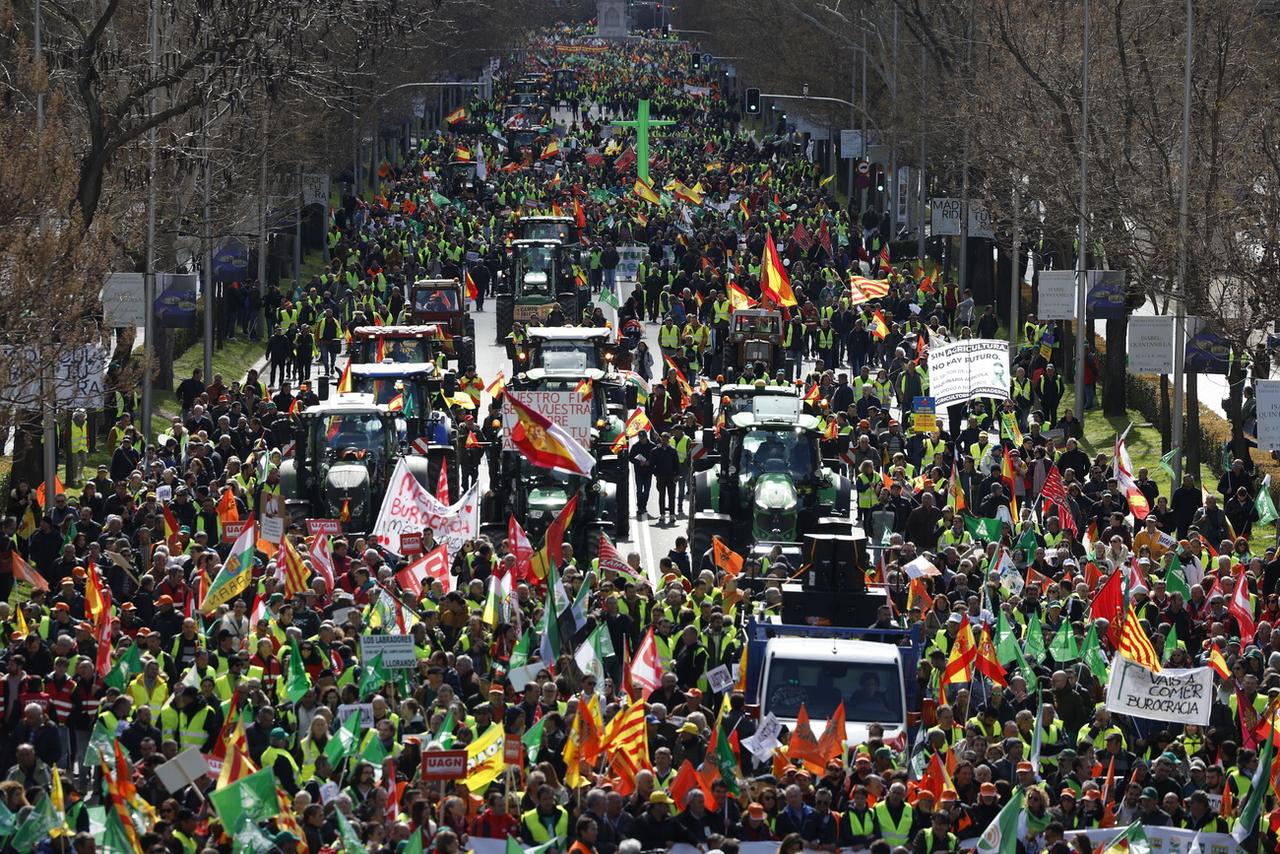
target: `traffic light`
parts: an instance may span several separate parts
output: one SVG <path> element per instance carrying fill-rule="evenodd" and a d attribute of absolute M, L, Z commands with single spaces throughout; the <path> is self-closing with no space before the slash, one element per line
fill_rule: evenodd
<path fill-rule="evenodd" d="M 746 91 L 746 114 L 757 115 L 761 113 L 761 91 L 757 88 L 748 88 Z"/>
<path fill-rule="evenodd" d="M 701 69 L 701 55 L 695 50 L 690 56 L 690 70 L 696 72 Z"/>

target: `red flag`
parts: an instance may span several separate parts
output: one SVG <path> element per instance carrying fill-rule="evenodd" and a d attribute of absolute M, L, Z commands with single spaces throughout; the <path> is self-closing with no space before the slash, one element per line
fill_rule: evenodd
<path fill-rule="evenodd" d="M 316 534 L 308 547 L 309 555 L 312 562 L 312 568 L 324 579 L 328 592 L 332 593 L 335 587 L 335 573 L 332 556 L 329 544 L 329 536 L 325 534 Z"/>
<path fill-rule="evenodd" d="M 111 668 L 112 640 L 112 628 L 110 614 L 104 613 L 97 625 L 97 658 L 96 662 L 97 672 L 100 677 L 105 677 Z"/>
<path fill-rule="evenodd" d="M 448 467 L 442 458 L 436 490 L 436 498 L 447 507 L 451 504 L 448 477 Z"/>
<path fill-rule="evenodd" d="M 760 283 L 762 295 L 780 307 L 796 306 L 797 302 L 790 284 L 788 275 L 778 255 L 771 233 L 767 231 L 761 268 Z"/>
<path fill-rule="evenodd" d="M 512 552 L 516 556 L 515 576 L 516 580 L 532 579 L 532 556 L 534 551 L 528 536 L 515 516 L 511 515 L 508 522 L 508 538 Z"/>
<path fill-rule="evenodd" d="M 656 646 L 654 630 L 650 628 L 637 648 L 631 664 L 630 681 L 640 689 L 640 696 L 645 697 L 661 685 L 662 670 Z"/>
<path fill-rule="evenodd" d="M 993 683 L 1003 686 L 1007 685 L 1007 679 L 1003 667 L 999 662 L 991 637 L 989 627 L 984 624 L 982 630 L 977 649 L 975 668 L 979 673 L 988 677 Z"/>
<path fill-rule="evenodd" d="M 1113 805 L 1115 770 L 1115 757 L 1111 756 L 1109 765 L 1102 792 L 1103 814 L 1099 823 L 1101 827 L 1105 828 L 1114 826 L 1116 821 Z"/>
<path fill-rule="evenodd" d="M 1122 613 L 1124 598 L 1120 570 L 1113 571 L 1106 581 L 1095 595 L 1090 604 L 1090 616 L 1092 620 L 1105 619 L 1109 621 L 1108 636 L 1111 640 L 1113 646 L 1118 645 L 1120 634 L 1120 618 Z"/>
<path fill-rule="evenodd" d="M 1237 583 L 1228 607 L 1229 614 L 1234 617 L 1239 627 L 1242 646 L 1251 643 L 1256 633 L 1256 623 L 1254 619 L 1253 606 L 1249 594 L 1246 576 L 1242 572 L 1236 579 Z"/>
<path fill-rule="evenodd" d="M 1059 511 L 1058 516 L 1064 531 L 1077 532 L 1077 526 L 1074 518 L 1069 510 L 1068 497 L 1060 472 L 1055 464 L 1050 464 L 1049 472 L 1041 489 L 1041 497 L 1056 506 Z"/>
<path fill-rule="evenodd" d="M 944 790 L 955 787 L 942 763 L 939 754 L 934 752 L 923 774 L 915 786 L 917 795 L 923 791 L 930 792 L 933 796 L 935 804 L 939 801 Z"/>

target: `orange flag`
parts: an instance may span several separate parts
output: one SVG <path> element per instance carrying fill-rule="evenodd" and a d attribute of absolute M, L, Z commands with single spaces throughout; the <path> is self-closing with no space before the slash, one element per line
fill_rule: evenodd
<path fill-rule="evenodd" d="M 931 792 L 935 803 L 939 801 L 944 790 L 954 788 L 952 781 L 941 761 L 939 754 L 934 753 L 916 786 L 916 797 L 923 791 Z"/>
<path fill-rule="evenodd" d="M 818 739 L 818 750 L 823 755 L 824 765 L 833 760 L 840 760 L 842 765 L 846 739 L 846 724 L 844 703 L 842 699 Z"/>
<path fill-rule="evenodd" d="M 714 564 L 725 572 L 727 576 L 733 577 L 741 573 L 744 565 L 744 558 L 727 546 L 718 535 L 713 537 L 712 543 Z"/>
<path fill-rule="evenodd" d="M 788 757 L 792 760 L 799 760 L 813 773 L 820 776 L 825 772 L 825 760 L 822 754 L 817 740 L 812 732 L 806 707 L 802 702 L 797 718 L 795 727 L 791 734 L 788 744 Z"/>
<path fill-rule="evenodd" d="M 238 507 L 232 490 L 229 487 L 224 489 L 220 498 L 216 506 L 219 521 L 224 524 L 228 522 L 239 522 L 239 516 Z"/>
<path fill-rule="evenodd" d="M 1114 755 L 1110 761 L 1102 792 L 1103 808 L 1103 813 L 1100 820 L 1100 827 L 1105 828 L 1115 826 L 1116 820 L 1112 800 L 1115 775 L 1115 760 Z"/>
<path fill-rule="evenodd" d="M 689 760 L 685 758 L 669 788 L 669 794 L 675 802 L 676 809 L 681 811 L 684 807 L 686 797 L 691 791 L 704 788 L 704 783 L 697 770 Z"/>

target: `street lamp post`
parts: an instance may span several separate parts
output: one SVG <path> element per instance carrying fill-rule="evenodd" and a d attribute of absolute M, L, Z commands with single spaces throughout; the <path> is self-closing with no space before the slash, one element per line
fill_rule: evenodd
<path fill-rule="evenodd" d="M 1188 234 L 1188 202 L 1190 157 L 1189 146 L 1192 85 L 1194 14 L 1192 0 L 1186 0 L 1186 22 L 1182 132 L 1180 197 L 1175 328 L 1174 333 L 1173 395 L 1171 419 L 1171 443 L 1174 450 L 1172 488 L 1176 489 L 1181 482 L 1183 453 L 1182 449 L 1184 426 L 1186 307 L 1186 277 Z"/>
<path fill-rule="evenodd" d="M 1080 216 L 1078 228 L 1076 322 L 1075 339 L 1074 390 L 1075 394 L 1074 413 L 1077 420 L 1082 422 L 1084 415 L 1084 369 L 1086 338 L 1085 329 L 1088 284 L 1087 279 L 1087 195 L 1088 183 L 1087 160 L 1089 110 L 1089 87 L 1090 1 L 1084 0 L 1082 67 L 1082 112 L 1080 146 Z M 1114 342 L 1115 346 L 1122 346 L 1122 342 Z"/>

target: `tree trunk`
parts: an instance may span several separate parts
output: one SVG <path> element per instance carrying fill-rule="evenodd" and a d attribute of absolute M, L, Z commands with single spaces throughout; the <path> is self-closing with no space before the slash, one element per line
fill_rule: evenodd
<path fill-rule="evenodd" d="M 15 426 L 13 465 L 10 481 L 11 487 L 24 479 L 34 488 L 43 480 L 43 445 L 39 413 L 27 412 L 21 414 L 18 422 Z"/>
<path fill-rule="evenodd" d="M 1126 413 L 1126 362 L 1127 314 L 1119 317 L 1106 320 L 1107 349 L 1104 372 L 1108 380 L 1103 386 L 1103 395 L 1102 404 L 1104 414 L 1111 417 L 1124 417 Z"/>
<path fill-rule="evenodd" d="M 154 351 L 156 362 L 153 372 L 154 389 L 169 390 L 174 388 L 173 357 L 173 351 L 174 345 L 173 334 L 170 330 L 157 325 Z"/>

